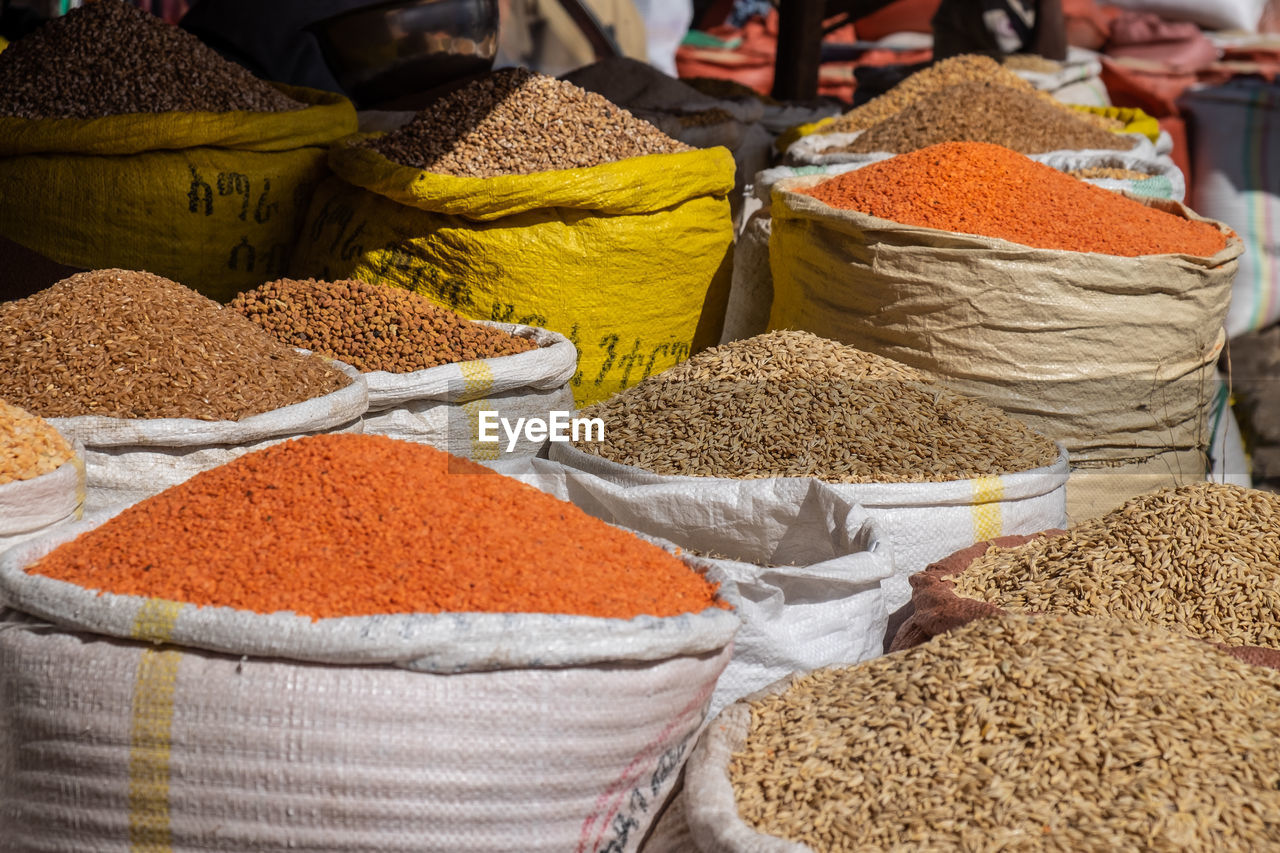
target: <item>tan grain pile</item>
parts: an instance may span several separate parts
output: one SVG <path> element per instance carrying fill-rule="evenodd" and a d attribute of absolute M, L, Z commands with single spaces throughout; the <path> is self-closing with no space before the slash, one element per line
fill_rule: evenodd
<path fill-rule="evenodd" d="M 645 155 L 693 150 L 601 96 L 555 78 L 519 69 L 502 69 L 445 96 L 417 114 L 410 123 L 392 133 L 363 144 L 397 163 L 435 173 L 472 177 L 490 177 L 589 167 Z"/>
<path fill-rule="evenodd" d="M 1068 171 L 1068 174 L 1079 179 L 1110 179 L 1136 181 L 1149 179 L 1153 176 L 1144 172 L 1124 168 L 1104 167 L 1095 167 Z"/>
<path fill-rule="evenodd" d="M 1015 611 L 1065 612 L 1089 615 L 1105 614 L 1166 627 L 1203 639 L 1234 646 L 1249 645 L 1280 649 L 1280 495 L 1225 484 L 1198 483 L 1139 496 L 1108 515 L 1082 522 L 1063 535 L 1033 541 L 1015 548 L 991 548 L 956 579 L 956 593 Z"/>
<path fill-rule="evenodd" d="M 989 82 L 1032 93 L 1056 109 L 1074 115 L 1078 114 L 1047 93 L 1037 92 L 1031 84 L 989 57 L 977 55 L 961 55 L 941 61 L 913 74 L 884 94 L 854 109 L 821 128 L 822 133 L 847 133 L 872 127 L 913 104 L 924 96 L 952 86 L 970 82 Z M 1117 129 L 1123 125 L 1115 120 L 1097 116 L 1088 116 L 1088 120 L 1105 129 Z"/>
<path fill-rule="evenodd" d="M 46 418 L 97 415 L 124 418 L 194 418 L 206 420 L 238 420 L 335 391 L 348 385 L 351 379 L 318 357 L 299 355 L 240 315 L 183 286 L 151 273 L 111 269 L 77 274 L 27 298 L 0 305 L 0 396 Z"/>
<path fill-rule="evenodd" d="M 1054 444 L 998 410 L 918 380 L 922 375 L 904 365 L 802 332 L 781 331 L 712 348 L 605 401 L 584 409 L 580 415 L 604 419 L 604 441 L 577 443 L 582 451 L 661 474 L 736 478 L 811 477 L 832 482 L 932 482 L 1023 471 L 1050 464 L 1058 457 Z"/>
<path fill-rule="evenodd" d="M 71 445 L 49 424 L 19 407 L 0 400 L 0 485 L 32 479 L 51 472 L 72 459 L 74 454 Z"/>
<path fill-rule="evenodd" d="M 1280 833 L 1280 673 L 1239 662 L 1206 644 L 1151 627 L 1106 618 L 1007 616 L 980 620 L 912 649 L 848 668 L 826 669 L 804 676 L 783 693 L 754 702 L 748 739 L 729 767 L 740 816 L 760 832 L 807 844 L 822 853 L 874 850 L 1147 850 L 1244 851 L 1278 848 Z"/>
<path fill-rule="evenodd" d="M 1024 71 L 1045 74 L 1057 74 L 1063 70 L 1063 64 L 1036 54 L 1010 54 L 1002 57 L 1002 64 L 1007 68 L 1014 71 Z"/>
<path fill-rule="evenodd" d="M 27 118 L 94 118 L 131 113 L 256 111 L 277 112 L 304 108 L 304 104 L 289 98 L 242 67 L 225 59 L 192 35 L 122 0 L 97 0 L 74 9 L 0 51 L 0 116 Z"/>
<path fill-rule="evenodd" d="M 1035 154 L 1059 150 L 1085 150 L 1096 149 L 1127 150 L 1133 147 L 1134 140 L 1097 127 L 1080 114 L 1048 103 L 1035 92 L 987 81 L 963 83 L 926 94 L 904 109 L 863 132 L 850 144 L 835 150 L 857 153 L 880 152 L 906 153 L 943 142 L 988 142 L 1026 154 Z"/>
<path fill-rule="evenodd" d="M 374 285 L 357 280 L 327 281 L 279 279 L 238 295 L 228 306 L 285 344 L 335 358 L 361 370 L 405 373 L 453 363 L 505 356 L 538 349 L 534 342 L 473 322 L 410 291 L 394 287 Z"/>

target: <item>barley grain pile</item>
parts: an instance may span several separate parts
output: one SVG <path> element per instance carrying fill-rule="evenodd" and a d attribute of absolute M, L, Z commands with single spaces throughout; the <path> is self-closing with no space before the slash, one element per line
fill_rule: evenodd
<path fill-rule="evenodd" d="M 1263 850 L 1280 846 L 1280 673 L 1240 662 L 1199 641 L 1138 623 L 1072 616 L 1007 617 L 979 620 L 913 649 L 847 668 L 820 670 L 800 679 L 784 692 L 753 703 L 749 736 L 729 768 L 741 818 L 761 832 L 804 843 L 823 853 L 872 850 Z"/>
<path fill-rule="evenodd" d="M 74 456 L 72 446 L 49 424 L 19 407 L 0 400 L 0 485 L 32 479 L 51 472 L 70 460 Z"/>
<path fill-rule="evenodd" d="M 285 344 L 341 360 L 363 371 L 411 372 L 446 364 L 511 355 L 538 349 L 534 342 L 473 322 L 410 291 L 395 287 L 375 285 L 356 280 L 327 281 L 279 279 L 238 295 L 228 306 Z"/>
<path fill-rule="evenodd" d="M 471 83 L 431 104 L 408 124 L 390 134 L 362 144 L 403 165 L 441 174 L 472 177 L 491 177 L 595 166 L 638 156 L 694 150 L 601 96 L 558 79 L 520 69 L 504 69 Z"/>
<path fill-rule="evenodd" d="M 1009 54 L 1001 58 L 1002 64 L 1007 68 L 1014 71 L 1026 71 L 1044 74 L 1057 74 L 1063 70 L 1063 64 L 1043 57 L 1037 54 Z"/>
<path fill-rule="evenodd" d="M 936 63 L 910 76 L 884 94 L 848 112 L 821 128 L 822 133 L 846 133 L 870 128 L 909 107 L 925 96 L 958 84 L 973 82 L 989 82 L 1030 93 L 1055 109 L 1073 115 L 1078 114 L 1047 93 L 1037 92 L 1031 84 L 989 57 L 978 55 L 960 55 Z M 1085 120 L 1105 129 L 1119 129 L 1124 123 L 1103 117 L 1087 115 Z"/>
<path fill-rule="evenodd" d="M 774 332 L 712 348 L 605 401 L 584 409 L 580 414 L 605 420 L 604 442 L 578 442 L 579 450 L 661 474 L 737 478 L 812 477 L 832 482 L 931 482 L 1022 471 L 1050 464 L 1058 457 L 1054 443 L 990 406 L 922 382 L 920 374 L 904 365 L 802 332 Z"/>
<path fill-rule="evenodd" d="M 1068 172 L 1071 176 L 1081 179 L 1108 179 L 1137 181 L 1149 179 L 1153 176 L 1144 172 L 1125 168 L 1107 167 L 1093 167 L 1082 169 L 1072 170 Z"/>
<path fill-rule="evenodd" d="M 177 111 L 222 113 L 231 111 L 282 112 L 305 107 L 238 65 L 227 60 L 192 35 L 122 0 L 97 0 L 74 9 L 0 51 L 0 116 L 27 118 L 96 118 L 123 114 Z"/>
<path fill-rule="evenodd" d="M 1224 484 L 1198 483 L 1139 496 L 1108 515 L 1082 522 L 1063 535 L 1036 540 L 1014 548 L 991 548 L 956 579 L 956 594 L 985 601 L 1010 610 L 1105 614 L 1162 626 L 1218 643 L 1280 649 L 1280 495 Z"/>
<path fill-rule="evenodd" d="M 194 418 L 206 420 L 238 420 L 338 390 L 348 385 L 351 379 L 318 357 L 298 354 L 238 314 L 177 283 L 150 273 L 112 269 L 77 274 L 26 298 L 0 305 L 0 396 L 44 417 L 107 416 L 123 418 Z"/>
<path fill-rule="evenodd" d="M 957 141 L 993 143 L 1028 155 L 1059 150 L 1127 150 L 1133 147 L 1134 140 L 1097 127 L 1079 114 L 1048 103 L 1036 92 L 985 81 L 963 83 L 928 93 L 900 111 L 862 133 L 851 143 L 836 150 L 858 153 L 881 152 L 906 153 L 939 143 Z"/>

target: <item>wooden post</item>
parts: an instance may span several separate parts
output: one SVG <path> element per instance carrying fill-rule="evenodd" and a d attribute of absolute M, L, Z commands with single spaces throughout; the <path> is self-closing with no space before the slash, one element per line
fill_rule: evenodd
<path fill-rule="evenodd" d="M 772 96 L 779 100 L 806 100 L 817 97 L 822 37 L 822 24 L 825 14 L 825 0 L 784 0 L 779 7 L 779 33 Z"/>

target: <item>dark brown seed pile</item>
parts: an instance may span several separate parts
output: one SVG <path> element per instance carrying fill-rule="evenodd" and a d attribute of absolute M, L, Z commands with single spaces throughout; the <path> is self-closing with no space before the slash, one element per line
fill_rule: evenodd
<path fill-rule="evenodd" d="M 846 113 L 820 129 L 822 133 L 846 133 L 869 128 L 884 121 L 924 97 L 951 86 L 969 82 L 988 82 L 1031 93 L 1053 108 L 1071 114 L 1076 113 L 1071 107 L 1056 100 L 1048 92 L 1037 92 L 1033 85 L 987 56 L 965 54 L 945 59 L 915 73 L 885 93 Z M 1084 114 L 1084 120 L 1101 128 L 1111 130 L 1123 127 L 1123 122 L 1098 115 Z"/>
<path fill-rule="evenodd" d="M 236 64 L 227 61 L 192 35 L 120 0 L 96 0 L 55 19 L 0 52 L 0 115 L 21 118 L 94 118 L 132 113 L 187 112 L 281 112 L 305 107 Z"/>
<path fill-rule="evenodd" d="M 300 355 L 236 313 L 183 286 L 150 273 L 111 269 L 77 274 L 27 298 L 0 305 L 0 396 L 44 417 L 107 416 L 132 419 L 179 418 L 238 420 L 336 391 L 350 384 L 350 378 L 320 358 Z"/>
<path fill-rule="evenodd" d="M 1054 443 L 995 408 L 917 380 L 920 374 L 896 362 L 802 332 L 777 331 L 707 350 L 579 414 L 605 420 L 604 440 L 574 443 L 584 452 L 661 474 L 734 478 L 810 477 L 836 483 L 899 482 L 935 482 L 1011 473 L 1052 464 L 1058 455 Z"/>
<path fill-rule="evenodd" d="M 490 177 L 589 167 L 643 155 L 693 150 L 595 93 L 588 92 L 565 81 L 520 69 L 505 69 L 475 81 L 432 104 L 401 129 L 364 144 L 395 162 L 436 173 L 470 177 Z"/>
<path fill-rule="evenodd" d="M 479 325 L 412 292 L 394 287 L 373 285 L 356 280 L 334 282 L 281 279 L 239 295 L 228 305 L 287 345 L 334 357 L 364 371 L 412 372 L 446 364 L 510 355 L 537 349 L 536 343 L 491 327 Z"/>
<path fill-rule="evenodd" d="M 1118 620 L 1068 616 L 1009 616 L 976 621 L 915 648 L 847 668 L 820 670 L 799 679 L 783 692 L 752 703 L 749 734 L 728 768 L 740 816 L 758 831 L 803 843 L 818 851 L 1205 851 L 1276 850 L 1280 836 L 1280 673 L 1233 659 L 1208 645 L 1158 628 Z"/>
<path fill-rule="evenodd" d="M 908 107 L 864 132 L 854 141 L 840 150 L 857 153 L 883 152 L 906 153 L 943 142 L 983 142 L 995 144 L 1026 154 L 1042 153 L 1047 151 L 1096 149 L 1125 150 L 1132 148 L 1133 140 L 1096 127 L 1081 117 L 1047 103 L 1034 92 L 1008 87 L 994 82 L 967 82 L 927 94 Z"/>

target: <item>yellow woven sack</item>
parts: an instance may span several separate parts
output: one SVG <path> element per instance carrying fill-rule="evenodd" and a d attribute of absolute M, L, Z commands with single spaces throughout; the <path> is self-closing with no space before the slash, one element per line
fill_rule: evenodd
<path fill-rule="evenodd" d="M 166 113 L 121 115 L 95 119 L 36 119 L 0 118 L 0 234 L 61 263 L 80 267 L 144 269 L 170 278 L 225 302 L 237 293 L 283 274 L 313 189 L 327 174 L 327 145 L 357 130 L 354 106 L 340 95 L 297 87 L 279 86 L 288 96 L 310 105 L 302 110 L 278 113 Z"/>
<path fill-rule="evenodd" d="M 471 318 L 545 327 L 568 336 L 579 349 L 579 368 L 571 384 L 579 406 L 603 399 L 719 341 L 730 280 L 733 233 L 728 197 L 734 183 L 734 160 L 725 148 L 650 155 L 587 168 L 488 178 L 456 177 L 401 166 L 366 147 L 339 144 L 329 156 L 334 175 L 317 189 L 294 255 L 293 276 L 355 279 L 407 288 Z"/>

